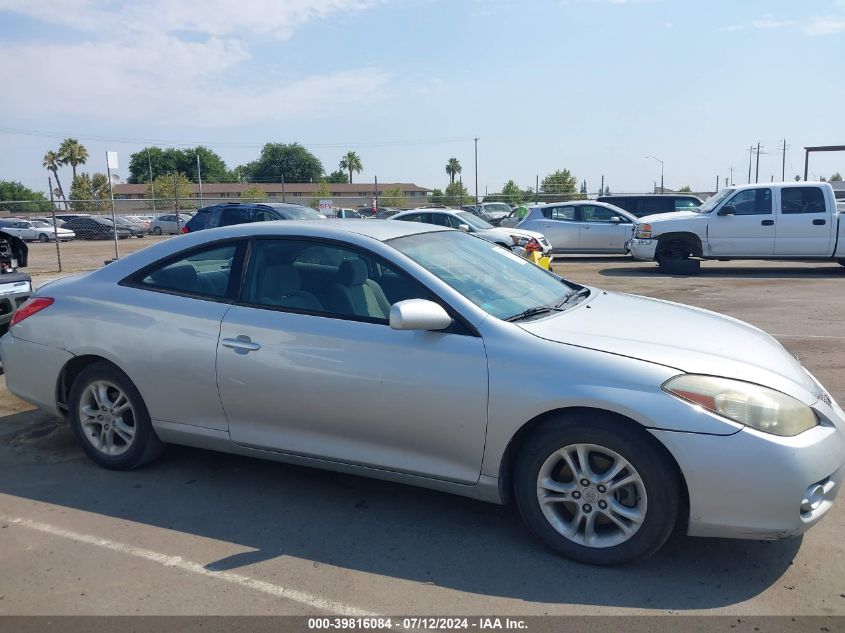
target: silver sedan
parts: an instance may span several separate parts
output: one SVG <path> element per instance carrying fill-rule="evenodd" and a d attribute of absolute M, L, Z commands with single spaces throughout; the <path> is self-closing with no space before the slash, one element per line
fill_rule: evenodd
<path fill-rule="evenodd" d="M 342 222 L 268 222 L 207 230 L 164 241 L 89 274 L 46 284 L 18 311 L 0 346 L 9 389 L 25 400 L 68 420 L 86 454 L 105 468 L 130 469 L 154 459 L 171 442 L 409 483 L 498 503 L 513 500 L 533 533 L 553 549 L 578 561 L 609 565 L 645 557 L 660 548 L 678 524 L 691 535 L 765 539 L 799 535 L 829 512 L 845 472 L 845 414 L 821 386 L 776 340 L 750 325 L 699 309 L 581 286 L 562 279 L 497 246 L 454 230 L 411 222 L 349 220 Z"/>
<path fill-rule="evenodd" d="M 524 219 L 516 225 L 520 229 L 542 232 L 551 243 L 553 253 L 614 254 L 624 254 L 626 250 L 626 242 L 631 238 L 636 217 L 624 210 L 611 204 L 591 201 L 573 201 L 533 206 Z"/>

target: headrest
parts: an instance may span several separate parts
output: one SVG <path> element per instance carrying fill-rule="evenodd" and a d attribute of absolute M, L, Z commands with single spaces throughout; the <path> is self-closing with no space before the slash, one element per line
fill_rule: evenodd
<path fill-rule="evenodd" d="M 153 273 L 151 277 L 156 284 L 166 287 L 178 289 L 190 289 L 195 285 L 197 278 L 197 274 L 195 268 L 189 264 L 180 264 L 178 265 L 164 268 Z"/>
<path fill-rule="evenodd" d="M 299 272 L 291 265 L 279 265 L 275 266 L 269 266 L 264 269 L 260 279 L 258 291 L 259 296 L 263 298 L 281 298 L 290 296 L 297 293 L 301 290 L 301 278 Z"/>
<path fill-rule="evenodd" d="M 366 263 L 360 258 L 346 260 L 340 265 L 338 276 L 339 283 L 345 286 L 356 286 L 363 285 L 368 277 L 368 271 Z"/>

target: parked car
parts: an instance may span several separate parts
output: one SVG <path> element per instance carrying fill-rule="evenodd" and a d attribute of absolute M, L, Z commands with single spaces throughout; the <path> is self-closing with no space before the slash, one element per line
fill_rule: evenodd
<path fill-rule="evenodd" d="M 33 241 L 48 242 L 56 239 L 57 236 L 60 241 L 68 241 L 74 239 L 75 235 L 73 231 L 63 228 L 54 228 L 52 224 L 35 220 L 26 220 L 14 218 L 0 220 L 0 230 L 11 235 L 18 237 L 25 241 Z"/>
<path fill-rule="evenodd" d="M 0 336 L 8 331 L 9 325 L 18 309 L 30 298 L 33 289 L 31 275 L 19 271 L 28 265 L 28 247 L 22 239 L 5 231 L 0 228 Z"/>
<path fill-rule="evenodd" d="M 129 221 L 135 223 L 139 225 L 147 231 L 149 231 L 150 224 L 153 219 L 153 216 L 122 216 Z"/>
<path fill-rule="evenodd" d="M 508 204 L 501 202 L 485 202 L 478 205 L 476 208 L 482 218 L 482 215 L 487 221 L 495 226 L 499 226 L 500 222 L 511 214 L 512 210 Z"/>
<path fill-rule="evenodd" d="M 525 204 L 521 205 L 517 205 L 508 216 L 499 222 L 499 227 L 514 227 L 522 221 L 528 213 L 530 209 L 530 205 Z"/>
<path fill-rule="evenodd" d="M 335 217 L 341 219 L 361 219 L 363 216 L 357 211 L 353 209 L 349 208 L 340 208 L 335 210 Z"/>
<path fill-rule="evenodd" d="M 378 206 L 374 214 L 372 207 L 361 207 L 357 209 L 362 218 L 376 218 L 379 213 L 385 214 L 393 209 L 388 207 L 384 207 Z"/>
<path fill-rule="evenodd" d="M 287 203 L 232 203 L 209 206 L 199 209 L 195 216 L 186 224 L 183 232 L 188 233 L 206 229 L 247 223 L 282 220 L 293 220 L 326 219 L 326 216 L 306 206 Z"/>
<path fill-rule="evenodd" d="M 54 223 L 52 217 L 48 216 L 39 216 L 37 217 L 26 218 L 32 221 L 38 221 L 46 223 L 52 226 Z M 65 222 L 57 217 L 54 224 L 58 227 L 62 227 Z"/>
<path fill-rule="evenodd" d="M 696 210 L 644 217 L 638 220 L 630 246 L 631 254 L 638 260 L 657 262 L 661 271 L 669 274 L 698 272 L 701 260 L 720 259 L 829 260 L 845 265 L 845 223 L 837 209 L 833 190 L 828 182 L 787 182 L 755 184 L 724 188 Z"/>
<path fill-rule="evenodd" d="M 516 228 L 542 232 L 551 244 L 553 253 L 613 254 L 625 254 L 637 218 L 623 209 L 604 203 L 588 201 L 571 201 L 533 206 Z"/>
<path fill-rule="evenodd" d="M 481 207 L 476 205 L 461 205 L 460 209 L 470 213 L 490 224 L 491 224 L 492 217 L 481 209 Z"/>
<path fill-rule="evenodd" d="M 151 221 L 148 230 L 148 232 L 154 235 L 171 234 L 178 234 L 182 232 L 182 229 L 193 216 L 191 213 L 179 211 L 178 219 L 176 213 L 172 213 L 161 215 Z"/>
<path fill-rule="evenodd" d="M 63 223 L 75 218 L 84 217 L 93 217 L 89 214 L 85 213 L 58 213 L 54 216 L 59 220 L 63 222 Z"/>
<path fill-rule="evenodd" d="M 493 226 L 469 212 L 452 209 L 407 210 L 394 216 L 390 220 L 424 223 L 458 229 L 509 249 L 519 248 L 524 250 L 533 240 L 540 246 L 543 257 L 551 255 L 551 246 L 543 234 L 535 231 L 516 229 L 505 229 Z"/>
<path fill-rule="evenodd" d="M 409 483 L 503 504 L 512 498 L 533 533 L 558 553 L 586 563 L 617 564 L 648 556 L 659 549 L 679 524 L 692 536 L 774 539 L 804 533 L 830 511 L 845 474 L 845 414 L 813 376 L 773 338 L 745 323 L 706 310 L 574 284 L 462 232 L 414 222 L 259 222 L 194 233 L 159 243 L 84 276 L 65 278 L 41 288 L 17 313 L 0 346 L 10 392 L 52 414 L 66 416 L 84 452 L 102 467 L 125 470 L 150 462 L 171 442 Z"/>
<path fill-rule="evenodd" d="M 689 194 L 637 194 L 633 195 L 621 195 L 599 196 L 596 201 L 614 205 L 627 211 L 637 217 L 643 217 L 649 215 L 696 209 L 703 204 L 702 200 L 696 196 Z"/>
<path fill-rule="evenodd" d="M 90 240 L 113 239 L 116 231 L 118 239 L 127 239 L 131 237 L 131 233 L 129 229 L 121 226 L 115 227 L 111 220 L 103 217 L 93 216 L 84 216 L 70 219 L 66 222 L 63 228 L 73 231 L 78 239 Z"/>
<path fill-rule="evenodd" d="M 133 221 L 123 216 L 116 216 L 115 221 L 118 227 L 127 228 L 130 232 L 130 237 L 144 238 L 148 233 L 148 229 L 143 226 L 140 222 Z"/>

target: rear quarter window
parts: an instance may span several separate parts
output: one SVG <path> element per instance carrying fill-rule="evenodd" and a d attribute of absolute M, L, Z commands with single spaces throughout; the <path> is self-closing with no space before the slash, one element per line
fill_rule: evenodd
<path fill-rule="evenodd" d="M 819 187 L 788 187 L 781 190 L 781 213 L 788 214 L 825 213 L 826 211 L 824 195 L 822 191 Z"/>

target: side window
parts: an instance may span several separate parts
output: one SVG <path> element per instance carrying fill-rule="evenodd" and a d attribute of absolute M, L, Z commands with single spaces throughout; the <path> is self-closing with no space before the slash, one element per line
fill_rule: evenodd
<path fill-rule="evenodd" d="M 771 190 L 768 188 L 752 189 L 739 192 L 732 197 L 727 204 L 735 206 L 737 216 L 744 215 L 764 215 L 772 213 L 772 201 Z"/>
<path fill-rule="evenodd" d="M 826 213 L 824 194 L 819 187 L 788 187 L 781 190 L 781 213 L 790 214 Z"/>
<path fill-rule="evenodd" d="M 398 219 L 403 221 L 418 222 L 424 222 L 423 215 L 421 214 L 413 214 L 405 216 Z"/>
<path fill-rule="evenodd" d="M 276 215 L 271 212 L 264 210 L 259 209 L 255 211 L 255 216 L 254 221 L 258 222 L 271 221 L 275 221 L 279 219 Z"/>
<path fill-rule="evenodd" d="M 551 213 L 551 219 L 563 221 L 573 221 L 575 214 L 576 206 L 567 206 L 565 207 L 553 207 L 550 209 Z"/>
<path fill-rule="evenodd" d="M 596 223 L 610 223 L 610 219 L 613 217 L 617 217 L 623 218 L 609 209 L 602 207 L 590 205 L 581 205 L 582 221 Z"/>
<path fill-rule="evenodd" d="M 429 215 L 431 218 L 430 223 L 440 226 L 448 227 L 452 227 L 452 224 L 450 222 L 450 218 L 448 215 L 441 213 L 433 213 Z"/>
<path fill-rule="evenodd" d="M 387 323 L 392 302 L 410 298 L 430 298 L 430 293 L 416 281 L 374 256 L 335 244 L 293 240 L 259 240 L 254 243 L 242 299 L 246 303 L 253 306 L 315 313 L 325 316 Z"/>
<path fill-rule="evenodd" d="M 231 207 L 224 209 L 221 218 L 220 226 L 228 226 L 252 222 L 255 216 L 255 209 L 247 207 Z"/>
<path fill-rule="evenodd" d="M 232 243 L 224 246 L 216 246 L 196 251 L 175 260 L 170 260 L 166 263 L 149 271 L 138 281 L 139 285 L 155 289 L 214 298 L 224 298 L 228 290 L 231 272 L 238 248 L 237 244 Z"/>

